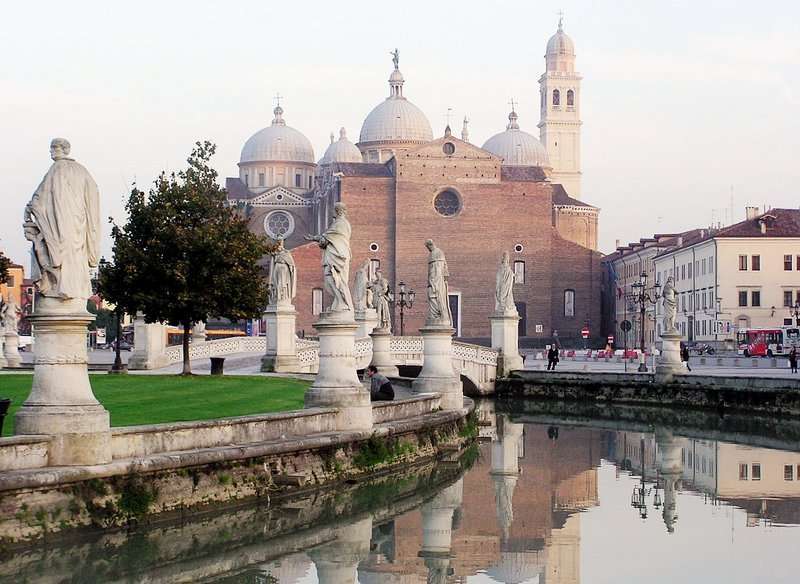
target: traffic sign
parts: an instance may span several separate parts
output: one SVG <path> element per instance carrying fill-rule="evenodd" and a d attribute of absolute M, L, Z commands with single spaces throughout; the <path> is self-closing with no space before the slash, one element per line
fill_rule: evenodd
<path fill-rule="evenodd" d="M 610 335 L 607 337 L 607 341 L 609 344 L 613 344 L 614 342 L 615 337 L 612 335 Z"/>
<path fill-rule="evenodd" d="M 624 319 L 620 325 L 621 330 L 624 332 L 628 332 L 632 329 L 632 325 L 630 321 L 626 319 L 625 321 Z"/>
<path fill-rule="evenodd" d="M 588 326 L 584 326 L 581 332 L 583 339 L 588 339 L 590 334 L 590 330 Z"/>

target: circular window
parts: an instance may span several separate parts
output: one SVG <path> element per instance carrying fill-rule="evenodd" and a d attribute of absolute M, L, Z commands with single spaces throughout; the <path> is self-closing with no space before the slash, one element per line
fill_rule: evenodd
<path fill-rule="evenodd" d="M 450 142 L 445 142 L 442 147 L 443 151 L 446 155 L 450 155 L 454 154 L 455 150 L 455 146 L 454 144 Z"/>
<path fill-rule="evenodd" d="M 276 195 L 276 200 L 283 200 L 284 197 L 283 194 L 279 193 L 277 194 Z"/>
<path fill-rule="evenodd" d="M 461 209 L 461 201 L 459 196 L 455 191 L 449 190 L 445 190 L 438 194 L 434 200 L 434 206 L 436 211 L 441 215 L 448 217 L 457 215 Z"/>
<path fill-rule="evenodd" d="M 380 248 L 379 244 L 377 242 L 373 242 L 369 244 L 369 250 L 373 252 L 377 252 Z"/>
<path fill-rule="evenodd" d="M 284 211 L 273 211 L 266 216 L 264 222 L 264 228 L 267 235 L 273 239 L 285 239 L 293 233 L 295 225 L 292 215 Z"/>
<path fill-rule="evenodd" d="M 517 243 L 514 247 L 514 251 L 517 253 L 521 253 L 524 249 L 523 245 L 519 243 Z"/>

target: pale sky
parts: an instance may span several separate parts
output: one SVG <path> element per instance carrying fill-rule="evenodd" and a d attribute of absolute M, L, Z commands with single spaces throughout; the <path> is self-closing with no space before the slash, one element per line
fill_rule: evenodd
<path fill-rule="evenodd" d="M 49 165 L 48 142 L 57 135 L 71 140 L 73 156 L 90 170 L 100 186 L 102 216 L 124 220 L 122 205 L 133 180 L 146 189 L 159 171 L 181 168 L 195 140 L 210 139 L 219 145 L 214 162 L 222 178 L 236 175 L 240 149 L 248 137 L 271 122 L 274 94 L 282 94 L 286 122 L 308 136 L 320 158 L 333 132 L 343 125 L 354 142 L 367 113 L 387 96 L 392 48 L 399 47 L 406 96 L 426 113 L 437 137 L 443 133 L 448 108 L 452 108 L 456 133 L 465 114 L 470 118 L 471 141 L 479 145 L 506 126 L 510 98 L 517 100 L 521 128 L 538 136 L 538 78 L 544 70 L 545 43 L 556 30 L 558 10 L 565 11 L 565 31 L 576 41 L 577 69 L 582 74 L 583 162 L 583 200 L 600 207 L 600 250 L 612 252 L 616 239 L 626 241 L 652 234 L 705 226 L 728 217 L 733 192 L 734 219 L 743 219 L 745 205 L 798 207 L 800 118 L 800 2 L 651 1 L 647 0 L 398 2 L 170 2 L 136 2 L 14 2 L 4 7 L 0 39 L 0 174 L 3 178 L 0 249 L 28 268 L 27 246 L 20 227 L 23 208 Z M 110 255 L 109 228 L 104 221 L 104 253 Z"/>

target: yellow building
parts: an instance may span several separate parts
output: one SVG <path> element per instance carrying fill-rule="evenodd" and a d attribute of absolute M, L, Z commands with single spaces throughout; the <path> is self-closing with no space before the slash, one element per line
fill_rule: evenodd
<path fill-rule="evenodd" d="M 23 266 L 12 262 L 8 271 L 8 277 L 6 283 L 0 284 L 0 295 L 5 303 L 8 299 L 10 293 L 13 293 L 15 300 L 19 303 L 21 302 L 22 294 L 22 286 L 25 275 Z"/>

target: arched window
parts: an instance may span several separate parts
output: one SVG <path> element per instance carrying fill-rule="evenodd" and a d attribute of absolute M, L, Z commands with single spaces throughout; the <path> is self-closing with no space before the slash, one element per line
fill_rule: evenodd
<path fill-rule="evenodd" d="M 571 89 L 567 91 L 567 106 L 574 106 L 574 91 Z"/>
<path fill-rule="evenodd" d="M 564 317 L 575 317 L 575 291 L 570 289 L 564 290 Z"/>
<path fill-rule="evenodd" d="M 514 284 L 525 284 L 525 262 L 521 260 L 516 260 L 513 264 L 514 280 Z"/>
<path fill-rule="evenodd" d="M 312 315 L 320 315 L 323 310 L 323 290 L 320 288 L 312 288 Z"/>
<path fill-rule="evenodd" d="M 553 90 L 552 101 L 552 105 L 557 106 L 561 105 L 560 104 L 560 92 L 557 88 Z"/>

